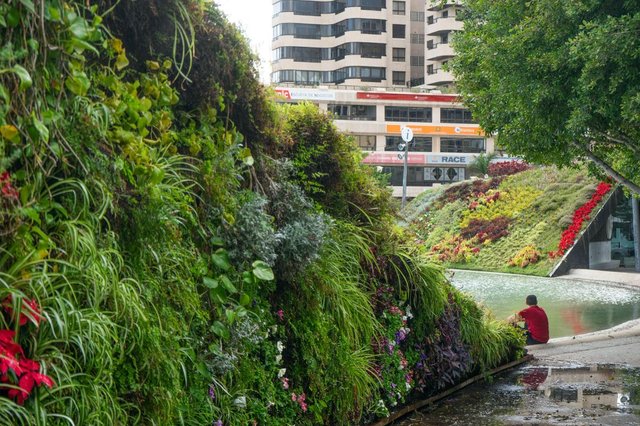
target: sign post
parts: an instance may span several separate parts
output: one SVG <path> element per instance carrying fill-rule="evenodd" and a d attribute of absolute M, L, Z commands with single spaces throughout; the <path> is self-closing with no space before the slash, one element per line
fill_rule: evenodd
<path fill-rule="evenodd" d="M 400 150 L 404 149 L 403 160 L 403 181 L 402 198 L 402 202 L 401 207 L 404 208 L 406 203 L 406 196 L 408 159 L 408 154 L 409 144 L 413 138 L 413 132 L 411 128 L 407 127 L 403 127 L 401 130 L 401 135 L 402 139 L 405 143 L 399 146 Z"/>

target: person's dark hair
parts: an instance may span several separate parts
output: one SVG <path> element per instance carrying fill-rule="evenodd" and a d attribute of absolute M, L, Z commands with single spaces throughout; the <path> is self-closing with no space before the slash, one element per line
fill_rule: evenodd
<path fill-rule="evenodd" d="M 530 306 L 537 305 L 537 297 L 534 295 L 528 295 L 526 298 L 526 304 Z"/>

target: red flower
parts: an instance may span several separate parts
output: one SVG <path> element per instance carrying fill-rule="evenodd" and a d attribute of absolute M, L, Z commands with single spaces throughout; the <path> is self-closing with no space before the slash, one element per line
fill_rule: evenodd
<path fill-rule="evenodd" d="M 18 322 L 20 326 L 25 326 L 30 319 L 38 327 L 43 319 L 41 314 L 41 310 L 36 300 L 32 299 L 24 298 L 22 301 L 22 308 L 21 308 Z M 10 295 L 1 303 L 7 313 L 11 316 L 13 315 L 12 295 Z M 28 315 L 23 312 L 28 312 Z"/>

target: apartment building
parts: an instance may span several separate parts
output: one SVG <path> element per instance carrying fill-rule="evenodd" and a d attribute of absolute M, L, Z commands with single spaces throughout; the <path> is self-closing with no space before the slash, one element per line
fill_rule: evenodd
<path fill-rule="evenodd" d="M 442 68 L 454 55 L 449 43 L 452 33 L 462 29 L 462 23 L 455 19 L 461 7 L 457 1 L 417 0 L 337 0 L 333 1 L 289 0 L 273 0 L 273 41 L 272 82 L 284 102 L 310 101 L 334 115 L 336 125 L 354 138 L 360 147 L 369 154 L 363 162 L 379 167 L 390 174 L 394 195 L 401 196 L 403 160 L 399 157 L 400 129 L 405 126 L 413 129 L 414 141 L 409 147 L 407 196 L 414 197 L 429 186 L 460 181 L 469 177 L 469 164 L 479 153 L 494 152 L 494 139 L 486 137 L 457 96 L 432 91 L 453 85 L 453 76 Z"/>
<path fill-rule="evenodd" d="M 307 0 L 273 0 L 272 83 L 278 85 L 285 83 L 297 85 L 349 85 L 369 87 L 400 87 L 417 86 L 424 83 L 425 56 L 425 0 L 390 1 L 386 0 L 337 0 L 329 1 Z"/>

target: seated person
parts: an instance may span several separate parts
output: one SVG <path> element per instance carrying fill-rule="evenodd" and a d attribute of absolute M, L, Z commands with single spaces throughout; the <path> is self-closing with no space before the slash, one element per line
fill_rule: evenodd
<path fill-rule="evenodd" d="M 549 338 L 549 328 L 547 315 L 544 310 L 537 305 L 537 297 L 534 295 L 529 295 L 526 299 L 527 308 L 511 316 L 507 321 L 514 324 L 518 322 L 524 321 L 525 325 L 524 328 L 527 340 L 526 343 L 528 345 L 543 344 L 548 342 Z"/>

